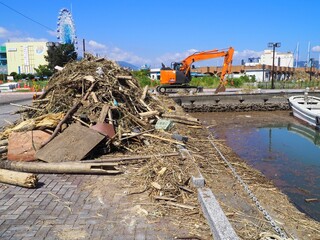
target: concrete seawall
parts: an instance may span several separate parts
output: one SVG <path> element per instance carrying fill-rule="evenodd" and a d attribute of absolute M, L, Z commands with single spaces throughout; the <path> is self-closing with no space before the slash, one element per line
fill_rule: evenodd
<path fill-rule="evenodd" d="M 286 110 L 290 109 L 288 102 L 288 98 L 291 96 L 304 94 L 300 91 L 289 91 L 287 92 L 281 92 L 259 93 L 244 94 L 234 93 L 216 94 L 178 95 L 170 95 L 169 97 L 173 99 L 176 103 L 183 107 L 187 112 L 219 112 L 242 111 L 265 111 Z M 315 92 L 309 92 L 309 95 L 312 96 L 320 97 L 320 92 L 319 91 Z"/>

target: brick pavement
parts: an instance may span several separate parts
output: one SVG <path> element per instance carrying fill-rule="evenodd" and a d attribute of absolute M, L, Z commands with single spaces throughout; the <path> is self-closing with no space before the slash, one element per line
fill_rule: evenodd
<path fill-rule="evenodd" d="M 149 203 L 147 194 L 127 195 L 124 185 L 124 179 L 120 176 L 69 175 L 51 175 L 38 175 L 40 186 L 36 189 L 28 189 L 15 186 L 0 184 L 0 239 L 16 240 L 20 239 L 24 240 L 57 239 L 107 239 L 116 240 L 135 239 L 139 240 L 148 239 L 172 239 L 176 236 L 184 236 L 188 235 L 188 231 L 172 223 L 168 217 L 164 217 L 151 222 L 146 218 L 147 211 L 143 208 Z"/>

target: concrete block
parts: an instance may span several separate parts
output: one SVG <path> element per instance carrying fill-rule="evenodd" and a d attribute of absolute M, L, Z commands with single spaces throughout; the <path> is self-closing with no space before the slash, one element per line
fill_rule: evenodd
<path fill-rule="evenodd" d="M 201 174 L 198 176 L 192 176 L 192 182 L 196 188 L 203 188 L 205 185 L 205 180 Z"/>
<path fill-rule="evenodd" d="M 235 232 L 216 199 L 213 194 L 211 190 L 207 188 L 199 188 L 198 191 L 198 198 L 201 204 L 202 209 L 207 220 L 213 235 L 214 240 L 235 240 L 239 239 L 239 238 Z"/>

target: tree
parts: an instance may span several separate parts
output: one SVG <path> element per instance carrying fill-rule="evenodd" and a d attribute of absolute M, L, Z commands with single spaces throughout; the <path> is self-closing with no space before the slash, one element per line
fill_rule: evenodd
<path fill-rule="evenodd" d="M 48 65 L 39 65 L 38 68 L 34 68 L 34 69 L 36 72 L 37 76 L 41 78 L 41 79 L 46 76 L 47 77 L 51 76 L 53 72 L 50 70 Z"/>
<path fill-rule="evenodd" d="M 72 60 L 76 60 L 77 58 L 77 53 L 73 44 L 55 44 L 52 46 L 48 47 L 47 56 L 45 56 L 45 58 L 48 62 L 48 68 L 52 71 L 54 71 L 54 66 L 58 66 L 62 67 L 70 61 Z"/>

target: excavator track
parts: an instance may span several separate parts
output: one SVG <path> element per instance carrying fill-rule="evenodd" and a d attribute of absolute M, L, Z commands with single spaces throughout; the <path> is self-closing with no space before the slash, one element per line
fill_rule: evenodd
<path fill-rule="evenodd" d="M 203 87 L 192 86 L 188 85 L 161 85 L 156 87 L 156 91 L 161 94 L 172 93 L 176 93 L 181 90 L 183 90 L 187 92 L 194 91 L 195 93 L 197 92 L 201 92 L 203 91 Z"/>

